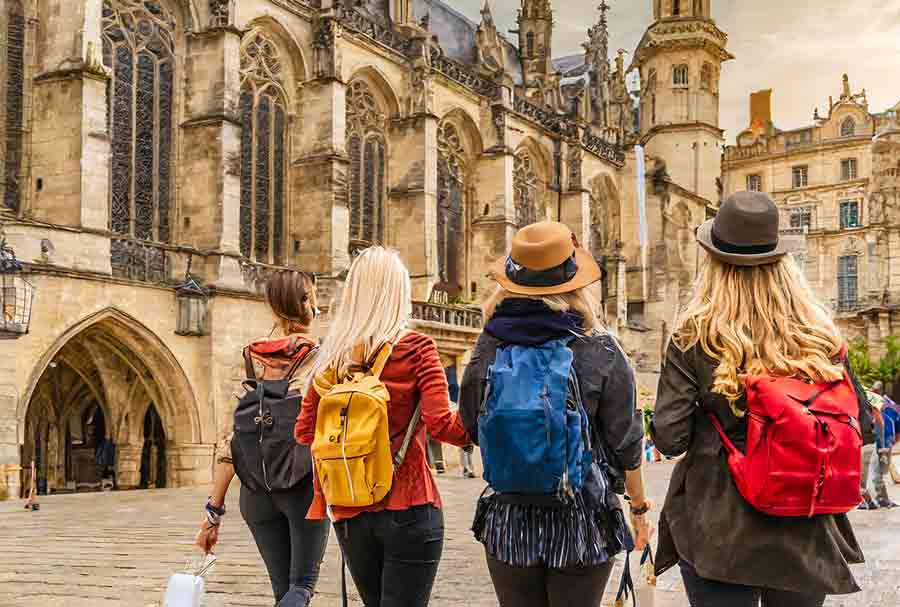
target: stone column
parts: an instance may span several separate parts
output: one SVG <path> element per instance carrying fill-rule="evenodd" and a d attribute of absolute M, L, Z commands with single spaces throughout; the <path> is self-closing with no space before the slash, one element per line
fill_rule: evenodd
<path fill-rule="evenodd" d="M 117 445 L 117 453 L 116 480 L 119 489 L 130 489 L 138 487 L 140 482 L 140 471 L 142 451 L 142 445 L 130 444 Z"/>
<path fill-rule="evenodd" d="M 182 148 L 179 175 L 179 224 L 172 229 L 177 243 L 206 251 L 215 251 L 218 255 L 210 259 L 205 280 L 219 287 L 244 288 L 239 266 L 240 142 L 242 133 L 238 112 L 240 89 L 240 31 L 229 27 L 220 27 L 190 36 L 187 44 L 188 58 L 185 62 L 185 81 L 189 83 L 190 94 L 186 96 L 186 118 L 181 128 Z"/>
<path fill-rule="evenodd" d="M 43 43 L 33 89 L 34 113 L 31 154 L 31 174 L 33 182 L 38 183 L 30 207 L 34 217 L 51 223 L 97 230 L 108 229 L 109 141 L 106 123 L 107 108 L 106 91 L 109 76 L 102 63 L 101 20 L 102 0 L 89 0 L 73 3 L 63 0 L 48 0 L 42 24 Z"/>
<path fill-rule="evenodd" d="M 617 330 L 621 333 L 627 326 L 627 309 L 628 303 L 627 280 L 627 263 L 626 258 L 620 254 L 613 259 L 616 265 L 617 280 L 616 295 L 616 320 Z"/>
<path fill-rule="evenodd" d="M 885 285 L 888 290 L 891 302 L 897 304 L 900 300 L 900 260 L 900 230 L 893 228 L 887 236 L 888 247 L 887 258 L 889 260 L 888 274 L 885 278 Z"/>
<path fill-rule="evenodd" d="M 388 172 L 391 185 L 390 200 L 387 211 L 388 243 L 400 251 L 413 279 L 413 298 L 419 300 L 428 299 L 432 285 L 437 281 L 436 235 L 437 231 L 437 134 L 438 118 L 432 114 L 422 113 L 410 118 L 396 121 L 391 125 Z"/>
<path fill-rule="evenodd" d="M 167 472 L 166 487 L 186 487 L 202 485 L 211 482 L 214 445 L 194 444 L 183 444 L 171 442 L 167 442 L 165 452 Z"/>
<path fill-rule="evenodd" d="M 482 270 L 508 252 L 515 231 L 513 181 L 514 154 L 503 146 L 490 149 L 478 160 L 475 181 L 475 194 L 470 208 L 472 214 L 471 229 L 470 268 Z M 481 299 L 493 286 L 493 282 L 481 272 L 471 274 L 470 280 L 476 283 L 477 289 L 476 298 Z"/>

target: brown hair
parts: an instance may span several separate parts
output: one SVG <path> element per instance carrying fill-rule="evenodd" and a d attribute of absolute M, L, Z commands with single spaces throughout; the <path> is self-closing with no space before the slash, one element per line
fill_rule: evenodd
<path fill-rule="evenodd" d="M 282 270 L 273 274 L 266 283 L 266 299 L 274 314 L 287 325 L 301 325 L 305 327 L 310 325 L 314 318 L 313 306 L 311 300 L 311 295 L 315 287 L 316 281 L 314 274 L 290 270 Z"/>

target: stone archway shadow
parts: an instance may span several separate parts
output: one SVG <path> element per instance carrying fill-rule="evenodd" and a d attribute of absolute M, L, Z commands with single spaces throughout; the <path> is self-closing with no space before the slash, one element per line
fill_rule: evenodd
<path fill-rule="evenodd" d="M 147 392 L 158 396 L 157 407 L 163 418 L 166 435 L 173 442 L 181 444 L 198 444 L 202 442 L 202 437 L 198 404 L 188 379 L 174 355 L 156 334 L 135 318 L 115 308 L 110 307 L 91 315 L 72 325 L 57 338 L 54 343 L 41 357 L 29 376 L 26 389 L 21 395 L 16 410 L 17 438 L 20 445 L 25 443 L 25 424 L 28 408 L 38 384 L 51 363 L 63 348 L 75 338 L 87 331 L 96 328 L 123 345 L 126 352 L 141 354 L 141 362 L 152 375 L 152 379 L 161 389 Z"/>

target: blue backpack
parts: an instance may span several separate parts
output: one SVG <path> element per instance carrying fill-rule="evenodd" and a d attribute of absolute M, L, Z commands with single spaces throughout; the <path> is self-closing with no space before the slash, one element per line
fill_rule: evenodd
<path fill-rule="evenodd" d="M 554 495 L 565 501 L 581 489 L 594 461 L 590 438 L 590 422 L 581 400 L 573 365 L 574 354 L 569 346 L 573 338 L 567 337 L 535 346 L 506 345 L 498 348 L 495 360 L 488 370 L 487 385 L 478 425 L 479 441 L 484 467 L 484 477 L 492 489 L 500 493 L 539 495 Z"/>

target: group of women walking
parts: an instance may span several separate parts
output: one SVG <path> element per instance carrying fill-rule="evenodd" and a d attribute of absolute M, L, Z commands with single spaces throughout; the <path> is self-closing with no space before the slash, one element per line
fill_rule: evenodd
<path fill-rule="evenodd" d="M 380 247 L 368 248 L 354 260 L 325 338 L 320 342 L 309 334 L 318 310 L 314 276 L 284 270 L 270 280 L 267 295 L 280 335 L 247 346 L 248 393 L 237 409 L 235 431 L 217 452 L 214 483 L 197 542 L 208 553 L 218 541 L 227 489 L 236 471 L 242 479 L 240 509 L 267 566 L 277 606 L 304 607 L 311 604 L 331 525 L 365 607 L 423 607 L 428 605 L 445 537 L 441 497 L 426 460 L 427 438 L 461 447 L 480 443 L 488 486 L 478 501 L 471 530 L 484 548 L 487 567 L 501 607 L 600 606 L 617 554 L 647 546 L 653 534 L 641 466 L 643 431 L 633 370 L 619 342 L 604 326 L 589 287 L 601 279 L 601 268 L 561 223 L 543 222 L 520 229 L 509 252 L 491 268 L 496 287 L 484 303 L 485 324 L 462 378 L 457 411 L 452 410 L 446 377 L 434 339 L 410 329 L 411 279 L 398 254 Z M 772 201 L 760 193 L 741 193 L 724 202 L 716 218 L 698 229 L 698 242 L 707 252 L 693 297 L 679 318 L 666 353 L 651 431 L 658 450 L 679 459 L 660 516 L 656 574 L 678 565 L 692 607 L 821 606 L 826 596 L 859 590 L 848 565 L 864 559 L 845 513 L 780 518 L 753 508 L 732 479 L 723 438 L 743 447 L 748 443 L 747 376 L 795 377 L 812 384 L 852 379 L 839 331 L 778 239 L 778 213 Z M 290 462 L 267 451 L 258 456 L 264 484 L 254 482 L 253 462 L 240 438 L 242 408 L 255 407 L 260 448 L 278 431 L 279 416 L 266 407 L 295 407 Z M 866 443 L 871 441 L 871 416 L 864 395 L 850 417 Z M 386 483 L 377 444 L 390 444 Z M 372 440 L 358 441 L 361 426 L 372 427 Z M 272 474 L 289 478 L 273 491 Z"/>

